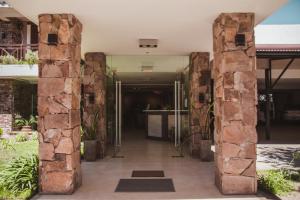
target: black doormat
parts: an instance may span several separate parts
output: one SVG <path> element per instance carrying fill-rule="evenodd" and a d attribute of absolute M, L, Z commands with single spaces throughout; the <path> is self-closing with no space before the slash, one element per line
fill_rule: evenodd
<path fill-rule="evenodd" d="M 115 191 L 116 192 L 175 192 L 175 190 L 172 179 L 120 179 L 120 180 Z"/>
<path fill-rule="evenodd" d="M 134 170 L 132 173 L 132 177 L 164 177 L 164 171 L 160 170 Z"/>

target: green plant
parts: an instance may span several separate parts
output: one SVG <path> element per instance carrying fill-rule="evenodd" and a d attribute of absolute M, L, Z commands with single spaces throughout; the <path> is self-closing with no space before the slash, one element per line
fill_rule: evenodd
<path fill-rule="evenodd" d="M 297 151 L 292 154 L 293 160 L 300 160 L 300 151 Z"/>
<path fill-rule="evenodd" d="M 2 188 L 2 190 L 8 191 L 12 193 L 16 196 L 22 194 L 26 196 L 30 196 L 36 192 L 38 188 L 38 156 L 36 155 L 27 155 L 29 156 L 16 158 L 10 161 L 0 173 L 0 188 Z"/>
<path fill-rule="evenodd" d="M 30 50 L 28 50 L 25 55 L 25 59 L 26 63 L 30 65 L 37 64 L 38 62 L 38 57 L 37 52 L 34 52 Z"/>
<path fill-rule="evenodd" d="M 92 116 L 91 124 L 89 126 L 85 125 L 82 126 L 83 134 L 84 141 L 85 140 L 95 140 L 96 138 L 98 125 L 99 117 L 99 110 L 98 110 L 94 111 L 94 112 Z"/>
<path fill-rule="evenodd" d="M 18 60 L 13 56 L 9 54 L 1 56 L 0 57 L 0 63 L 3 64 L 18 64 Z"/>
<path fill-rule="evenodd" d="M 38 133 L 36 132 L 34 132 L 31 137 L 31 140 L 38 140 Z"/>
<path fill-rule="evenodd" d="M 288 193 L 292 191 L 294 188 L 290 180 L 288 180 L 284 171 L 282 170 L 270 170 L 266 171 L 259 173 L 258 178 L 258 183 L 259 187 L 272 193 L 277 195 L 283 195 Z"/>
<path fill-rule="evenodd" d="M 24 142 L 28 140 L 28 135 L 25 133 L 22 133 L 18 134 L 15 138 L 16 142 Z"/>
<path fill-rule="evenodd" d="M 0 128 L 0 139 L 3 134 L 3 130 L 4 129 Z"/>
<path fill-rule="evenodd" d="M 9 150 L 15 150 L 14 147 L 14 145 L 12 141 L 7 139 L 0 139 L 0 149 Z"/>
<path fill-rule="evenodd" d="M 37 121 L 36 117 L 35 117 L 32 115 L 29 116 L 31 117 L 27 120 L 24 118 L 16 119 L 15 122 L 14 121 L 16 127 L 21 128 L 23 126 L 29 126 L 33 127 L 32 126 L 37 124 Z"/>

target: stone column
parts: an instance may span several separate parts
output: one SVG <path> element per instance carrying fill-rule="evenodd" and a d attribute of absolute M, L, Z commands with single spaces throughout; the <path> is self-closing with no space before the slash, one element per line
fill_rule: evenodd
<path fill-rule="evenodd" d="M 0 79 L 0 127 L 3 131 L 4 133 L 8 133 L 12 131 L 13 121 L 14 107 L 14 103 L 13 84 L 13 80 L 6 79 L 2 79 L 1 81 Z"/>
<path fill-rule="evenodd" d="M 82 25 L 72 14 L 43 14 L 39 16 L 39 67 L 38 90 L 38 110 L 39 118 L 38 122 L 39 140 L 40 177 L 39 181 L 41 193 L 60 194 L 72 194 L 81 184 L 80 147 L 80 89 L 81 85 L 80 80 L 81 38 Z M 48 33 L 57 34 L 58 38 L 57 44 L 52 45 L 48 44 Z"/>
<path fill-rule="evenodd" d="M 189 95 L 190 99 L 189 104 L 189 115 L 190 115 L 189 119 L 191 139 L 190 142 L 190 151 L 193 156 L 200 156 L 200 141 L 201 137 L 200 132 L 200 128 L 205 125 L 205 119 L 209 101 L 210 99 L 210 91 L 209 93 L 210 79 L 209 58 L 209 52 L 194 52 L 190 54 L 189 83 Z"/>
<path fill-rule="evenodd" d="M 257 140 L 256 127 L 257 117 L 256 113 L 257 95 L 256 62 L 256 57 L 254 35 L 254 13 L 230 13 L 228 14 L 221 14 L 215 21 L 213 27 L 214 55 L 215 105 L 215 143 L 216 149 L 215 153 L 216 175 L 216 184 L 223 194 L 253 194 L 257 191 L 256 168 L 256 146 Z M 241 34 L 237 39 L 236 34 Z M 236 44 L 240 41 L 240 45 Z"/>
<path fill-rule="evenodd" d="M 90 127 L 94 113 L 97 111 L 99 112 L 98 129 L 98 133 L 96 137 L 98 141 L 97 150 L 97 157 L 102 159 L 105 155 L 106 145 L 106 111 L 105 107 L 106 101 L 105 103 L 106 97 L 106 56 L 102 53 L 95 52 L 93 53 L 85 53 L 85 65 L 83 81 L 83 122 L 86 126 Z"/>

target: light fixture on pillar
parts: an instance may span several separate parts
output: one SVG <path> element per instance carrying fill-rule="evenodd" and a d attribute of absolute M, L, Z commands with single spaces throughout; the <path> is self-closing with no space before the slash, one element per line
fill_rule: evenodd
<path fill-rule="evenodd" d="M 48 36 L 48 45 L 51 45 L 56 46 L 58 43 L 58 35 L 54 33 L 49 33 Z"/>
<path fill-rule="evenodd" d="M 244 47 L 246 45 L 245 34 L 242 34 L 238 33 L 237 35 L 236 33 L 235 40 L 235 45 L 238 46 L 243 46 Z"/>

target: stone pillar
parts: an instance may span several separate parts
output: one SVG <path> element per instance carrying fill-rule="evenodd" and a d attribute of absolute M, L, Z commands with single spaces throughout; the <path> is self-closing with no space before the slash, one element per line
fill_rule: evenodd
<path fill-rule="evenodd" d="M 200 132 L 201 126 L 204 126 L 205 124 L 206 113 L 208 108 L 208 104 L 210 99 L 210 94 L 209 90 L 210 86 L 210 79 L 209 56 L 209 52 L 194 52 L 190 54 L 190 59 L 189 78 L 190 76 L 189 85 L 189 95 L 190 99 L 189 104 L 189 115 L 190 115 L 189 119 L 191 139 L 190 144 L 190 151 L 193 156 L 200 156 L 200 141 L 201 137 Z"/>
<path fill-rule="evenodd" d="M 83 122 L 85 126 L 90 127 L 94 113 L 97 111 L 99 112 L 98 129 L 97 127 L 98 133 L 96 137 L 98 142 L 97 149 L 97 157 L 102 159 L 105 155 L 106 145 L 106 111 L 105 107 L 106 101 L 105 103 L 106 97 L 106 58 L 105 54 L 101 53 L 93 52 L 95 53 L 85 53 L 85 65 L 83 81 Z"/>
<path fill-rule="evenodd" d="M 72 14 L 43 14 L 39 16 L 39 67 L 38 90 L 38 110 L 39 118 L 38 122 L 39 140 L 40 177 L 39 181 L 40 187 L 40 192 L 46 194 L 72 194 L 81 184 L 80 147 L 80 89 L 81 85 L 80 78 L 81 40 L 82 25 Z M 58 43 L 55 45 L 48 44 L 48 34 L 58 34 Z"/>
<path fill-rule="evenodd" d="M 256 62 L 256 57 L 254 35 L 254 13 L 231 13 L 229 14 L 221 14 L 215 21 L 213 27 L 214 55 L 215 105 L 215 143 L 216 149 L 215 153 L 216 175 L 216 184 L 223 194 L 253 194 L 257 191 L 256 168 L 256 148 L 257 138 L 256 127 L 257 117 L 256 113 L 257 95 Z M 245 36 L 245 45 L 237 45 L 236 40 L 236 34 L 241 34 Z M 239 35 L 241 40 L 243 40 L 243 36 Z"/>
<path fill-rule="evenodd" d="M 3 131 L 4 133 L 8 133 L 12 131 L 13 122 L 14 106 L 13 84 L 13 80 L 3 79 L 1 80 L 0 81 L 0 127 Z"/>

